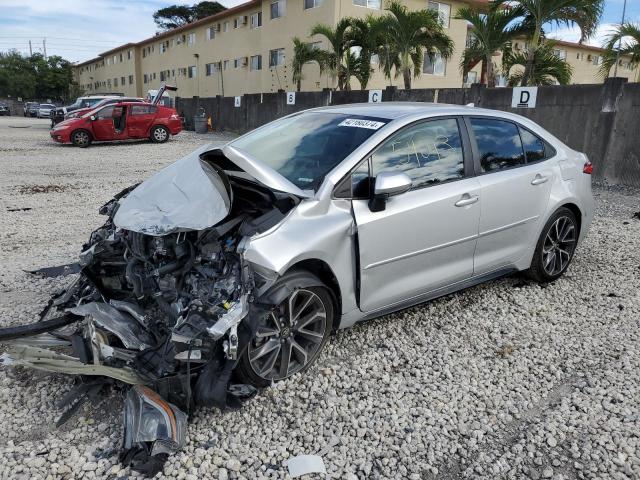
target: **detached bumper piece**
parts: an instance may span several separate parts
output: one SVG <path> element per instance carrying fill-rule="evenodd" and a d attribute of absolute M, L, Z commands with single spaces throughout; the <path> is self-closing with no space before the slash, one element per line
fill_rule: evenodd
<path fill-rule="evenodd" d="M 162 399 L 157 393 L 147 387 L 138 385 L 129 389 L 126 396 L 124 410 L 124 438 L 123 451 L 120 459 L 123 464 L 142 474 L 152 477 L 161 470 L 169 455 L 175 453 L 184 447 L 186 434 L 187 415 L 171 404 Z"/>

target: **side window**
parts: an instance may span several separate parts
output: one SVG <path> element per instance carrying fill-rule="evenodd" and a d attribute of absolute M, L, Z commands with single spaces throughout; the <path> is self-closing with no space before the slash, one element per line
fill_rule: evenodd
<path fill-rule="evenodd" d="M 544 141 L 526 129 L 520 128 L 520 134 L 524 148 L 527 163 L 531 163 L 545 159 L 545 145 Z"/>
<path fill-rule="evenodd" d="M 419 188 L 451 180 L 459 179 L 464 176 L 464 160 L 461 137 L 456 119 L 439 119 L 424 122 L 414 125 L 399 132 L 386 141 L 372 156 L 372 167 L 374 176 L 383 171 L 396 171 L 406 173 L 413 181 L 413 189 Z"/>
<path fill-rule="evenodd" d="M 133 105 L 131 108 L 131 115 L 143 115 L 155 113 L 155 107 L 147 105 Z"/>
<path fill-rule="evenodd" d="M 519 133 L 518 128 L 515 124 L 505 121 L 495 119 L 483 118 L 471 118 L 470 121 L 477 145 L 480 157 L 481 172 L 489 172 L 514 167 L 525 163 L 525 157 Z"/>
<path fill-rule="evenodd" d="M 98 119 L 111 119 L 113 115 L 114 107 L 115 106 L 111 105 L 103 108 L 98 111 L 96 115 Z"/>

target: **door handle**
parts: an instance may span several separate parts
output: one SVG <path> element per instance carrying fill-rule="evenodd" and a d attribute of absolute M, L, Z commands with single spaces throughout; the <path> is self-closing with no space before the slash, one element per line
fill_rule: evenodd
<path fill-rule="evenodd" d="M 461 199 L 455 203 L 456 208 L 457 207 L 462 207 L 470 205 L 475 203 L 479 200 L 479 196 L 476 195 L 472 196 L 466 193 L 464 194 L 463 194 Z"/>
<path fill-rule="evenodd" d="M 548 181 L 548 177 L 537 174 L 533 180 L 531 182 L 532 185 L 539 185 L 547 182 Z"/>

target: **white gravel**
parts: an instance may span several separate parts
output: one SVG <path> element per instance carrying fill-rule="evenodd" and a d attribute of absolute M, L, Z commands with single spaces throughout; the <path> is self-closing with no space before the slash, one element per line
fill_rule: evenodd
<path fill-rule="evenodd" d="M 640 319 L 640 220 L 631 217 L 640 207 L 640 190 L 597 187 L 597 215 L 587 241 L 581 246 L 566 276 L 552 285 L 541 286 L 514 275 L 337 333 L 310 372 L 266 390 L 238 412 L 196 411 L 189 428 L 187 447 L 168 461 L 163 474 L 169 478 L 286 478 L 284 461 L 293 455 L 321 453 L 332 478 L 406 478 L 415 479 L 498 478 L 607 479 L 640 478 L 640 350 L 638 334 Z M 143 143 L 93 146 L 84 150 L 56 145 L 48 138 L 47 121 L 9 117 L 0 120 L 0 324 L 32 322 L 45 301 L 66 279 L 38 279 L 22 270 L 73 262 L 90 231 L 102 221 L 96 210 L 115 193 L 192 150 L 205 141 L 220 141 L 224 136 L 183 133 L 163 145 Z M 19 370 L 0 369 L 0 478 L 125 478 L 133 474 L 119 466 L 117 456 L 121 435 L 121 400 L 113 397 L 85 408 L 60 430 L 55 429 L 56 403 L 71 385 L 70 377 Z M 64 191 L 47 193 L 18 193 L 34 185 L 60 185 Z M 11 125 L 30 125 L 27 129 L 7 128 Z M 9 213 L 8 208 L 33 208 Z"/>

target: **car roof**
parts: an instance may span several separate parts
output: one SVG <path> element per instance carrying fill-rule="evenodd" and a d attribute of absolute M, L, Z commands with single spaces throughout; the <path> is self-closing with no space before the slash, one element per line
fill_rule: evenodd
<path fill-rule="evenodd" d="M 479 108 L 470 105 L 468 106 L 427 102 L 383 102 L 379 103 L 362 103 L 321 107 L 314 109 L 312 111 L 367 116 L 382 118 L 392 120 L 412 115 L 418 115 L 422 114 L 426 116 L 437 115 L 498 115 L 506 117 L 518 117 L 516 115 L 501 111 Z"/>

